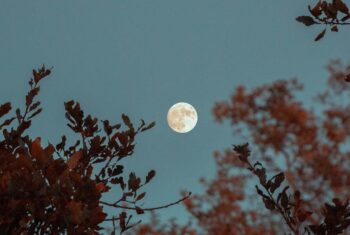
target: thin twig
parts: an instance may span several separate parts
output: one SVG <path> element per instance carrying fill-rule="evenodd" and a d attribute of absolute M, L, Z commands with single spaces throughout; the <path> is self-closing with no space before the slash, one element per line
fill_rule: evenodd
<path fill-rule="evenodd" d="M 175 202 L 170 203 L 162 206 L 147 208 L 140 208 L 144 211 L 151 211 L 155 210 L 162 209 L 175 205 L 187 199 L 191 196 L 191 193 L 188 194 L 188 195 L 180 199 Z M 135 207 L 125 206 L 118 205 L 115 203 L 110 203 L 101 201 L 100 203 L 107 206 L 118 208 L 130 210 L 138 210 L 140 209 Z"/>

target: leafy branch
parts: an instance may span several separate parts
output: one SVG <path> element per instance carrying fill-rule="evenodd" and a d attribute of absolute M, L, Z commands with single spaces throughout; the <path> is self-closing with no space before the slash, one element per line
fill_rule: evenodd
<path fill-rule="evenodd" d="M 266 170 L 260 162 L 251 163 L 249 159 L 251 152 L 247 142 L 246 144 L 233 146 L 233 150 L 237 153 L 239 159 L 248 166 L 248 170 L 259 179 L 260 187 L 256 185 L 257 194 L 261 197 L 266 209 L 276 212 L 280 214 L 292 233 L 295 235 L 299 235 L 303 231 L 308 234 L 322 235 L 327 234 L 331 235 L 340 234 L 350 225 L 350 209 L 348 201 L 342 203 L 340 199 L 336 198 L 333 199 L 333 205 L 325 203 L 322 212 L 324 219 L 321 223 L 305 225 L 304 224 L 314 212 L 306 210 L 302 198 L 301 194 L 298 190 L 293 193 L 288 193 L 289 185 L 285 186 L 281 189 L 282 184 L 285 179 L 284 174 L 281 172 L 268 179 L 266 175 Z M 279 192 L 277 196 L 275 195 L 278 190 Z"/>
<path fill-rule="evenodd" d="M 332 32 L 339 32 L 339 26 L 349 25 L 350 14 L 348 6 L 341 0 L 332 0 L 332 2 L 324 0 L 318 0 L 316 4 L 312 7 L 308 5 L 308 8 L 310 15 L 306 15 L 297 17 L 296 20 L 302 23 L 306 26 L 318 25 L 322 25 L 326 26 L 315 38 L 315 41 L 319 41 L 321 39 L 325 36 L 327 30 L 327 26 L 331 26 L 330 27 Z"/>

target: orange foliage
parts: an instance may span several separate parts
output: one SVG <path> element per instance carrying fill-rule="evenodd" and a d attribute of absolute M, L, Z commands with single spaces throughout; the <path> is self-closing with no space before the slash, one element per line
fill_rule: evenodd
<path fill-rule="evenodd" d="M 66 117 L 68 121 L 68 125 L 79 137 L 72 146 L 67 146 L 67 137 L 62 135 L 62 141 L 55 146 L 51 144 L 43 146 L 40 138 L 31 139 L 26 133 L 34 117 L 41 112 L 40 101 L 35 100 L 40 90 L 39 83 L 52 72 L 44 67 L 33 71 L 33 77 L 29 82 L 30 89 L 25 100 L 25 111 L 17 109 L 14 117 L 9 117 L 0 123 L 0 129 L 3 134 L 0 143 L 0 234 L 100 234 L 102 229 L 101 224 L 106 221 L 112 222 L 113 228 L 112 235 L 117 231 L 123 232 L 135 225 L 131 219 L 133 213 L 138 214 L 176 204 L 183 199 L 171 204 L 156 208 L 143 208 L 137 204 L 147 195 L 142 189 L 155 175 L 155 171 L 151 170 L 143 180 L 132 171 L 127 178 L 123 173 L 124 166 L 120 164 L 122 160 L 133 154 L 135 146 L 134 142 L 137 135 L 153 127 L 155 123 L 147 124 L 142 119 L 139 127 L 135 128 L 127 115 L 122 115 L 123 124 L 117 124 L 113 125 L 107 120 L 102 121 L 100 126 L 97 118 L 85 114 L 78 103 L 74 101 L 65 102 Z M 120 187 L 120 195 L 115 196 L 118 200 L 111 202 L 102 201 L 102 195 L 109 192 L 112 185 Z M 11 112 L 11 103 L 6 103 L 0 106 L 0 118 L 5 118 Z M 108 219 L 103 207 L 113 207 L 115 213 Z M 16 119 L 18 124 L 13 124 Z"/>
<path fill-rule="evenodd" d="M 294 234 L 302 234 L 301 228 L 308 229 L 309 234 L 339 234 L 333 230 L 335 224 L 328 223 L 338 217 L 331 214 L 338 209 L 337 216 L 343 216 L 340 221 L 345 224 L 339 225 L 339 231 L 343 231 L 350 223 L 348 204 L 340 202 L 350 198 L 349 184 L 350 180 L 350 105 L 348 101 L 350 96 L 350 85 L 344 81 L 350 71 L 350 66 L 344 67 L 337 61 L 333 61 L 328 67 L 330 75 L 326 91 L 318 94 L 311 107 L 298 100 L 298 93 L 303 90 L 302 84 L 295 79 L 289 80 L 281 80 L 251 89 L 241 86 L 236 88 L 230 99 L 216 103 L 213 109 L 215 119 L 219 122 L 229 121 L 235 132 L 247 137 L 251 144 L 254 155 L 260 161 L 254 166 L 250 165 L 251 175 L 247 170 L 247 159 L 241 156 L 250 155 L 247 149 L 241 148 L 245 153 L 227 150 L 222 153 L 215 152 L 214 156 L 217 171 L 214 179 L 200 179 L 205 190 L 202 194 L 198 194 L 185 201 L 186 209 L 197 223 L 196 230 L 198 234 L 213 234 L 217 235 L 232 234 L 282 234 L 289 227 Z M 258 193 L 263 199 L 263 203 L 257 199 L 256 190 L 251 187 L 256 181 L 257 175 L 261 186 L 266 192 L 271 193 L 271 197 L 259 189 Z M 283 191 L 279 189 L 282 182 L 296 193 L 288 195 L 287 187 Z M 268 181 L 267 170 L 271 172 L 280 172 Z M 274 195 L 275 191 L 282 198 L 282 202 L 277 200 Z M 340 199 L 333 199 L 334 205 L 324 204 L 336 197 Z M 286 212 L 285 219 L 278 216 Z M 268 167 L 263 169 L 262 164 Z M 325 222 L 321 222 L 325 216 Z"/>

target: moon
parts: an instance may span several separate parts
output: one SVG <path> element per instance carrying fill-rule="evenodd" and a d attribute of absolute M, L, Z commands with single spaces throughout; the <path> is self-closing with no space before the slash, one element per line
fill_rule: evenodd
<path fill-rule="evenodd" d="M 175 104 L 169 109 L 169 110 L 167 114 L 167 121 L 170 128 L 174 131 L 180 133 L 186 133 L 192 130 L 196 125 L 198 120 L 198 116 L 196 111 L 194 107 L 190 104 L 184 102 L 180 102 Z"/>

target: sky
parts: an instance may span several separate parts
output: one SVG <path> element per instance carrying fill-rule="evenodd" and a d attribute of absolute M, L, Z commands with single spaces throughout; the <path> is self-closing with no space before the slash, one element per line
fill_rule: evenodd
<path fill-rule="evenodd" d="M 135 154 L 124 162 L 128 170 L 134 170 L 140 175 L 146 175 L 149 169 L 155 169 L 158 175 L 147 188 L 148 195 L 143 206 L 155 206 L 174 201 L 180 197 L 180 190 L 203 192 L 198 180 L 202 176 L 210 178 L 215 175 L 215 167 L 212 155 L 213 151 L 228 148 L 242 139 L 233 134 L 228 124 L 221 125 L 214 122 L 211 110 L 216 101 L 228 99 L 237 85 L 252 87 L 279 79 L 297 77 L 306 85 L 305 101 L 312 94 L 322 89 L 327 78 L 325 66 L 331 59 L 342 59 L 345 63 L 349 62 L 349 45 L 350 32 L 349 28 L 341 28 L 339 33 L 328 33 L 324 39 L 317 43 L 312 40 L 323 28 L 317 27 L 307 28 L 294 20 L 296 16 L 307 14 L 307 5 L 315 1 L 267 0 L 263 1 L 243 0 L 115 0 L 94 1 L 90 0 L 62 0 L 58 1 L 36 0 L 2 0 L 0 11 L 0 103 L 11 100 L 14 105 L 22 105 L 32 69 L 44 64 L 53 68 L 53 75 L 43 83 L 40 98 L 43 102 L 44 113 L 36 121 L 31 132 L 32 136 L 44 136 L 53 143 L 59 142 L 61 135 L 69 132 L 64 116 L 63 102 L 72 99 L 79 101 L 86 112 L 103 119 L 119 122 L 124 112 L 137 124 L 141 118 L 149 122 L 156 121 L 156 127 L 137 137 Z M 196 128 L 187 134 L 176 134 L 166 124 L 166 113 L 174 103 L 181 101 L 191 103 L 197 110 L 199 118 Z M 162 219 L 174 217 L 183 222 L 188 218 L 182 205 L 159 211 Z"/>

